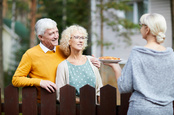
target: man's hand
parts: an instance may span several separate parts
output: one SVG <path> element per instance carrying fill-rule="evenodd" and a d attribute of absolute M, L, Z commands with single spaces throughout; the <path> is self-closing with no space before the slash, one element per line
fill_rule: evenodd
<path fill-rule="evenodd" d="M 56 85 L 56 84 L 50 81 L 46 80 L 41 80 L 40 85 L 41 87 L 45 89 L 49 92 L 52 93 L 56 91 L 57 90 Z"/>
<path fill-rule="evenodd" d="M 97 67 L 98 68 L 100 68 L 100 61 L 96 58 L 93 56 L 94 57 L 90 59 L 93 65 Z"/>

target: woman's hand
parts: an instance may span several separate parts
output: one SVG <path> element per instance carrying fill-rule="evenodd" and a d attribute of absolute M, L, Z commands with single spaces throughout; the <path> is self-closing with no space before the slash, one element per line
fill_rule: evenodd
<path fill-rule="evenodd" d="M 100 65 L 100 61 L 96 58 L 93 56 L 94 57 L 90 59 L 93 65 L 97 67 L 99 70 L 101 63 Z"/>

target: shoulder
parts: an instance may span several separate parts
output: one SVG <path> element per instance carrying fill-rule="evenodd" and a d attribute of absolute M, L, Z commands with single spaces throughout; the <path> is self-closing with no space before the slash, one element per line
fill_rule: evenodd
<path fill-rule="evenodd" d="M 67 58 L 67 57 L 60 48 L 59 44 L 57 47 L 56 45 L 56 52 L 57 54 L 65 59 Z"/>
<path fill-rule="evenodd" d="M 61 69 L 68 67 L 67 65 L 67 61 L 65 60 L 61 62 L 58 66 L 58 68 L 62 68 Z"/>
<path fill-rule="evenodd" d="M 27 50 L 26 53 L 31 54 L 40 52 L 44 52 L 43 51 L 39 45 L 38 45 L 36 46 L 35 46 Z"/>

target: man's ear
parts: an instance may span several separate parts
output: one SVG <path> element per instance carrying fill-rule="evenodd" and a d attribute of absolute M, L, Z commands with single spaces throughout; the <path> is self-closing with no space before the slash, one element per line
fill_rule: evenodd
<path fill-rule="evenodd" d="M 38 35 L 39 40 L 42 41 L 43 40 L 43 36 L 42 35 Z"/>

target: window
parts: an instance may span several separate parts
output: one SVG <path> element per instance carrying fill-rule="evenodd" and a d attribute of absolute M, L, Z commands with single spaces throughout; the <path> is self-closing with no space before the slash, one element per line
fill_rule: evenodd
<path fill-rule="evenodd" d="M 144 0 L 134 1 L 133 0 L 126 3 L 131 7 L 132 10 L 130 11 L 126 11 L 125 13 L 126 19 L 127 19 L 135 23 L 139 23 L 139 20 L 140 18 L 143 14 L 148 12 L 148 0 Z"/>

